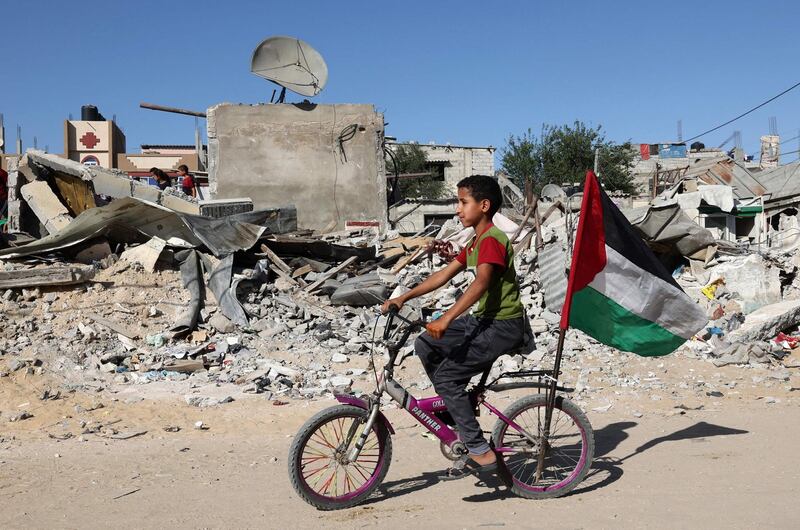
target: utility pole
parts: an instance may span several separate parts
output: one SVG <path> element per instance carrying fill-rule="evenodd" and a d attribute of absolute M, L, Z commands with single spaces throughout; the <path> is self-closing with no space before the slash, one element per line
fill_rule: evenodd
<path fill-rule="evenodd" d="M 595 175 L 599 177 L 599 147 L 595 147 L 594 158 L 594 171 Z"/>
<path fill-rule="evenodd" d="M 659 172 L 660 166 L 658 162 L 656 162 L 655 167 L 655 171 L 652 184 L 652 199 L 655 199 L 657 195 L 657 191 Z"/>
<path fill-rule="evenodd" d="M 677 141 L 682 144 L 683 140 L 682 125 L 682 120 L 678 120 L 677 123 Z"/>
<path fill-rule="evenodd" d="M 3 118 L 3 114 L 1 112 L 0 115 L 0 153 L 5 153 L 5 135 Z"/>
<path fill-rule="evenodd" d="M 17 150 L 17 154 L 22 154 L 22 145 L 21 130 L 21 126 L 17 125 L 17 139 L 16 144 Z"/>

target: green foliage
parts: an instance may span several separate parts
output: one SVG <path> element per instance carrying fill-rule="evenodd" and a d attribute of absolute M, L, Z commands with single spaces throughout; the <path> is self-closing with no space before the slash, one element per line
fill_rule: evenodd
<path fill-rule="evenodd" d="M 400 194 L 402 198 L 438 199 L 443 197 L 447 191 L 444 181 L 443 171 L 441 167 L 429 164 L 426 159 L 425 153 L 418 144 L 400 144 L 395 146 L 393 152 L 399 174 L 404 175 L 420 173 L 431 173 L 431 175 L 417 178 L 401 178 L 399 182 L 400 188 Z M 395 167 L 391 157 L 386 156 L 386 169 L 389 174 L 394 174 Z"/>
<path fill-rule="evenodd" d="M 522 187 L 527 180 L 532 180 L 534 191 L 538 193 L 544 185 L 551 183 L 557 184 L 583 182 L 587 170 L 594 168 L 594 149 L 599 148 L 599 179 L 607 191 L 622 191 L 626 193 L 636 193 L 636 188 L 629 170 L 633 165 L 634 153 L 629 142 L 618 144 L 606 139 L 601 126 L 592 128 L 579 121 L 575 121 L 573 125 L 544 125 L 538 138 L 529 129 L 520 136 L 509 135 L 506 146 L 501 151 L 502 169 L 506 172 Z"/>

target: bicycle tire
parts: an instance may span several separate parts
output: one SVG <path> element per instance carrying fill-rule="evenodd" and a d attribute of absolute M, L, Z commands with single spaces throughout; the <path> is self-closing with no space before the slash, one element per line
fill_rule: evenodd
<path fill-rule="evenodd" d="M 587 475 L 591 467 L 594 450 L 594 439 L 592 427 L 582 410 L 568 399 L 557 395 L 551 423 L 550 441 L 551 449 L 545 456 L 545 465 L 539 482 L 535 482 L 535 472 L 538 465 L 538 449 L 541 445 L 541 429 L 544 422 L 546 399 L 544 393 L 525 397 L 514 402 L 503 414 L 537 438 L 536 446 L 501 419 L 497 421 L 492 433 L 492 439 L 496 448 L 515 446 L 528 449 L 515 452 L 502 452 L 504 459 L 512 479 L 511 489 L 516 495 L 531 499 L 543 499 L 559 497 L 573 490 Z M 531 412 L 535 412 L 536 425 L 531 426 L 529 420 L 533 420 Z"/>
<path fill-rule="evenodd" d="M 344 465 L 336 461 L 336 449 L 323 431 L 326 426 L 331 425 L 330 436 L 337 435 L 335 421 L 339 420 L 339 434 L 344 438 L 346 419 L 353 420 L 346 425 L 348 430 L 355 420 L 360 422 L 349 447 L 341 448 L 341 443 L 337 446 L 344 455 L 359 436 L 363 427 L 361 421 L 366 419 L 369 411 L 350 405 L 337 405 L 321 411 L 307 421 L 297 433 L 289 450 L 288 467 L 290 482 L 297 493 L 304 501 L 320 510 L 333 510 L 350 508 L 366 500 L 382 483 L 388 471 L 392 453 L 391 435 L 382 421 L 377 419 L 357 462 L 365 463 L 374 461 L 375 466 L 370 470 L 351 463 Z M 337 474 L 341 468 L 345 477 L 343 487 L 347 487 L 350 480 L 359 476 L 365 480 L 364 484 L 353 490 L 337 494 L 340 483 Z M 330 469 L 332 472 L 326 488 L 320 493 L 309 481 L 312 474 L 318 474 L 315 484 L 319 483 L 327 474 Z M 305 468 L 319 463 L 325 456 L 313 456 L 313 455 L 331 452 L 327 466 L 316 467 L 304 475 Z M 316 433 L 313 450 L 306 450 Z M 334 490 L 332 495 L 327 495 L 327 487 L 333 485 Z M 349 474 L 348 468 L 354 471 L 353 475 Z M 312 453 L 311 457 L 303 455 Z"/>

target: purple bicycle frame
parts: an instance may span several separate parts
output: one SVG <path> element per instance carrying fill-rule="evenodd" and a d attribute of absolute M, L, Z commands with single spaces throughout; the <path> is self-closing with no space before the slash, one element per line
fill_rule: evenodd
<path fill-rule="evenodd" d="M 458 434 L 436 416 L 436 412 L 443 412 L 447 410 L 444 399 L 439 396 L 434 396 L 418 400 L 393 380 L 384 381 L 386 392 L 418 421 L 422 425 L 442 442 L 449 447 L 458 440 Z M 487 408 L 489 412 L 518 432 L 527 437 L 531 437 L 525 430 L 485 400 L 480 399 L 478 403 Z M 513 448 L 498 447 L 494 449 L 499 452 L 513 452 Z"/>

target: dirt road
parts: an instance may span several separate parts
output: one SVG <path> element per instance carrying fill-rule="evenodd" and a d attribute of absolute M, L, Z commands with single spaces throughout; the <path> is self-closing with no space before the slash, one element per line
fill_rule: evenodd
<path fill-rule="evenodd" d="M 122 434 L 144 428 L 148 433 L 122 441 L 89 434 L 60 441 L 48 437 L 72 419 L 76 398 L 53 402 L 52 418 L 38 413 L 39 422 L 55 420 L 34 430 L 10 430 L 14 423 L 0 426 L 0 528 L 248 528 L 369 527 L 406 528 L 421 525 L 438 528 L 756 528 L 797 528 L 800 520 L 798 476 L 800 428 L 800 409 L 784 401 L 770 405 L 763 401 L 725 402 L 698 411 L 647 412 L 640 418 L 613 412 L 588 414 L 596 432 L 597 447 L 594 468 L 587 481 L 567 497 L 546 501 L 524 500 L 475 486 L 475 481 L 438 482 L 436 473 L 447 465 L 434 442 L 423 437 L 421 428 L 396 409 L 387 413 L 396 428 L 393 461 L 383 490 L 365 505 L 341 512 L 318 512 L 300 501 L 287 481 L 286 454 L 293 434 L 305 419 L 332 402 L 293 402 L 279 407 L 262 399 L 238 401 L 222 407 L 200 410 L 177 401 L 128 404 L 116 402 L 91 412 L 98 421 L 114 421 Z M 201 432 L 191 427 L 200 418 L 210 429 Z M 181 426 L 180 432 L 164 432 L 167 425 Z"/>

